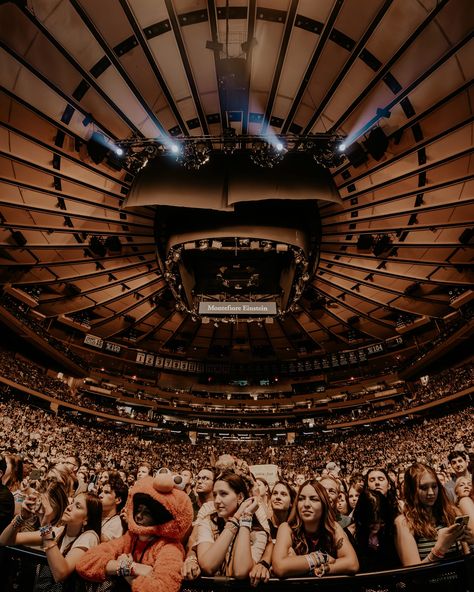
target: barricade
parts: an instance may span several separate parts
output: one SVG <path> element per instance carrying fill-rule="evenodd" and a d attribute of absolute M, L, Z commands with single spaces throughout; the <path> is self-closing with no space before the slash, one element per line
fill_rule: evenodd
<path fill-rule="evenodd" d="M 257 589 L 263 592 L 303 592 L 309 590 L 319 592 L 425 592 L 474 592 L 474 555 L 470 554 L 456 560 L 451 560 L 388 571 L 359 574 L 352 576 L 329 576 L 322 578 L 293 578 L 284 580 L 272 579 L 266 584 L 260 584 Z M 23 547 L 5 547 L 0 550 L 0 569 L 1 577 L 0 588 L 6 592 L 33 592 L 36 575 L 41 565 L 47 564 L 43 553 Z M 247 580 L 237 580 L 225 577 L 202 577 L 195 581 L 183 583 L 181 592 L 241 592 L 253 590 Z M 113 584 L 105 585 L 86 584 L 78 578 L 77 592 L 101 592 L 105 590 L 112 592 L 114 588 Z"/>

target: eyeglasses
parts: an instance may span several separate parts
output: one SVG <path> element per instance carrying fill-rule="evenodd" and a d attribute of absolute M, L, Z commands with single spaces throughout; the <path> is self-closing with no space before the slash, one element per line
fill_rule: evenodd
<path fill-rule="evenodd" d="M 204 481 L 211 480 L 213 479 L 207 476 L 197 476 L 196 479 L 196 481 Z"/>

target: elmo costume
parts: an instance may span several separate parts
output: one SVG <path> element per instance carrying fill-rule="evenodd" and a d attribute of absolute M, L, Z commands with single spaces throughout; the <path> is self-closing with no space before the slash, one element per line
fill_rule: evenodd
<path fill-rule="evenodd" d="M 109 561 L 115 560 L 123 554 L 131 554 L 135 562 L 153 567 L 152 571 L 146 576 L 141 575 L 131 578 L 131 588 L 133 592 L 178 592 L 182 581 L 181 568 L 183 563 L 184 551 L 181 541 L 191 526 L 193 515 L 192 505 L 187 493 L 175 488 L 172 474 L 159 474 L 155 478 L 147 477 L 140 480 L 131 488 L 126 506 L 126 511 L 128 522 L 128 532 L 118 539 L 103 543 L 85 553 L 75 568 L 80 576 L 89 581 L 102 582 L 107 578 L 106 567 Z M 135 522 L 134 516 L 138 516 L 137 509 L 142 504 L 146 505 L 153 515 L 155 524 L 151 526 L 140 525 Z"/>

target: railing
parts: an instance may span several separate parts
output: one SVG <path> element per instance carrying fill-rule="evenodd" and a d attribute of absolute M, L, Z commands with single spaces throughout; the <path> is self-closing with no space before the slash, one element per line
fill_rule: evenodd
<path fill-rule="evenodd" d="M 261 584 L 256 588 L 264 592 L 285 592 L 313 590 L 321 592 L 423 592 L 427 589 L 431 592 L 474 592 L 474 555 L 471 554 L 456 560 L 450 560 L 394 570 L 361 574 L 354 576 L 330 576 L 322 579 L 314 578 L 294 578 L 283 580 L 272 579 L 266 584 Z M 6 592 L 33 592 L 38 567 L 47 563 L 43 553 L 22 547 L 5 547 L 0 550 L 0 565 L 1 581 L 0 588 Z M 251 590 L 248 580 L 237 580 L 225 577 L 210 578 L 204 577 L 195 581 L 183 583 L 181 592 L 222 592 L 226 591 L 241 592 Z M 104 589 L 103 585 L 86 584 L 87 592 L 99 592 L 99 588 Z M 108 590 L 114 590 L 111 586 Z"/>

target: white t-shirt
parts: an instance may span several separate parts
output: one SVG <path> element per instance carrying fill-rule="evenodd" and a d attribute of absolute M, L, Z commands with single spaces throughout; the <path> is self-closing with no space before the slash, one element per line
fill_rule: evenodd
<path fill-rule="evenodd" d="M 102 540 L 109 540 L 116 539 L 121 537 L 123 533 L 123 528 L 121 520 L 118 514 L 110 518 L 105 518 L 102 522 L 102 526 L 101 530 Z"/>
<path fill-rule="evenodd" d="M 69 551 L 75 548 L 79 548 L 87 550 L 96 546 L 100 543 L 99 537 L 96 532 L 92 530 L 89 530 L 82 533 L 76 537 L 70 537 L 66 534 L 62 540 L 59 549 L 63 555 L 65 549 L 70 545 L 71 541 L 74 541 L 71 546 L 68 550 Z M 56 539 L 61 535 L 65 527 L 54 527 Z"/>

